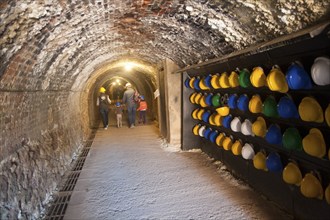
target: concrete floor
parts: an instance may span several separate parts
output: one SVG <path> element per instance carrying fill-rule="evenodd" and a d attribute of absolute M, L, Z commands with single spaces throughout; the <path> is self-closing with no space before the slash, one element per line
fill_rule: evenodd
<path fill-rule="evenodd" d="M 125 127 L 117 128 L 112 125 L 108 130 L 98 129 L 95 138 L 70 200 L 64 219 L 126 219 L 179 219 L 219 219 L 223 220 L 232 219 L 279 219 L 284 220 L 292 218 L 261 197 L 245 184 L 233 178 L 220 162 L 211 159 L 199 151 L 185 152 L 175 152 L 168 148 L 159 136 L 157 128 L 153 125 L 138 126 L 132 129 Z"/>

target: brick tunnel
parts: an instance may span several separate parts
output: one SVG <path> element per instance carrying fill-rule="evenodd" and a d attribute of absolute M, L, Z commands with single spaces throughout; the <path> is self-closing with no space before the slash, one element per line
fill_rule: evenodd
<path fill-rule="evenodd" d="M 147 117 L 151 125 L 155 127 L 165 142 L 183 152 L 198 149 L 225 164 L 235 177 L 243 180 L 259 192 L 275 202 L 289 207 L 286 211 L 298 219 L 330 219 L 330 213 L 330 103 L 328 75 L 330 50 L 329 36 L 330 4 L 328 0 L 298 0 L 294 1 L 212 0 L 81 0 L 42 0 L 1 0 L 0 5 L 0 110 L 0 162 L 0 219 L 39 219 L 63 179 L 84 149 L 102 128 L 101 119 L 96 104 L 100 87 L 104 87 L 113 102 L 110 108 L 114 108 L 114 103 L 121 100 L 125 84 L 129 82 L 145 97 L 149 107 Z M 267 133 L 277 123 L 284 140 L 287 129 L 292 128 L 301 135 L 301 149 L 286 148 L 286 142 L 274 143 L 272 138 L 266 140 L 254 134 L 249 136 L 238 132 L 225 125 L 224 120 L 218 123 L 203 117 L 205 112 L 223 119 L 230 115 L 218 112 L 220 107 L 226 107 L 232 117 L 237 116 L 242 122 L 246 119 L 255 122 L 264 118 Z M 293 119 L 254 112 L 230 106 L 231 94 L 244 95 L 251 99 L 257 93 L 264 103 L 269 95 L 278 103 L 285 94 L 295 102 L 299 115 Z M 257 156 L 279 155 L 283 166 L 280 173 L 256 169 L 253 158 L 246 159 L 230 151 L 235 143 L 251 143 Z M 290 64 L 298 60 L 305 67 L 310 83 L 298 88 L 292 81 L 277 79 L 268 83 L 272 67 L 279 65 L 287 77 Z M 283 181 L 282 173 L 292 160 L 300 168 L 302 181 L 293 185 Z M 246 67 L 251 73 L 258 65 L 264 69 L 266 83 L 259 84 L 262 75 L 257 77 L 257 83 L 251 80 L 250 88 L 240 81 L 244 74 L 239 71 Z M 319 117 L 314 120 L 300 111 L 300 105 L 307 96 L 313 97 L 313 103 L 318 102 Z M 321 75 L 316 77 L 311 70 L 319 56 L 327 63 Z M 236 85 L 220 81 L 220 75 L 227 78 L 235 70 L 239 77 Z M 306 144 L 316 128 L 322 137 L 318 142 L 310 145 Z M 222 135 L 229 138 L 228 150 L 218 140 Z M 207 103 L 207 95 L 215 97 L 219 94 L 218 105 L 213 102 Z M 207 82 L 207 77 L 218 78 L 219 83 Z M 313 149 L 321 145 L 321 153 L 314 153 Z M 205 96 L 203 102 L 193 96 Z M 270 184 L 274 190 L 266 189 L 265 184 Z M 313 182 L 304 189 L 305 182 Z M 279 89 L 274 85 L 282 82 Z"/>

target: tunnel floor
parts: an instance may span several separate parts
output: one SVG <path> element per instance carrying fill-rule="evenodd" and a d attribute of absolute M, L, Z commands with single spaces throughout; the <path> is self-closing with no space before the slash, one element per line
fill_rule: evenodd
<path fill-rule="evenodd" d="M 294 219 L 255 192 L 245 184 L 231 176 L 220 162 L 215 161 L 199 151 L 183 152 L 174 151 L 167 147 L 159 136 L 155 125 L 149 124 L 131 129 L 126 127 L 118 128 L 111 126 L 108 130 L 98 129 L 72 194 L 63 219 L 181 219 L 277 219 Z"/>

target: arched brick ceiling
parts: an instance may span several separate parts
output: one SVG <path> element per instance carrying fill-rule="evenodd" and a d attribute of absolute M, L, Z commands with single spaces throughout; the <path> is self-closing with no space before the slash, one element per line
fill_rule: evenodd
<path fill-rule="evenodd" d="M 22 1 L 2 0 L 0 4 L 0 47 L 1 66 L 0 71 L 0 88 L 51 89 L 63 89 L 71 87 L 82 69 L 89 65 L 116 60 L 126 57 L 138 59 L 154 64 L 166 58 L 171 59 L 181 67 L 197 63 L 243 49 L 261 42 L 265 42 L 273 39 L 308 27 L 330 19 L 329 0 L 220 0 L 79 0 L 28 0 Z M 24 82 L 27 77 L 35 79 L 28 84 Z"/>

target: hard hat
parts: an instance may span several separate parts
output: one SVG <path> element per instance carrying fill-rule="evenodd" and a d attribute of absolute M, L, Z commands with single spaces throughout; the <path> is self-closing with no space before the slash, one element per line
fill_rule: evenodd
<path fill-rule="evenodd" d="M 312 156 L 320 158 L 324 157 L 326 154 L 326 144 L 322 133 L 319 129 L 315 128 L 311 128 L 313 129 L 310 129 L 309 134 L 304 137 L 302 141 L 303 148 L 306 153 Z"/>
<path fill-rule="evenodd" d="M 323 189 L 319 180 L 311 173 L 307 173 L 304 177 L 301 182 L 300 190 L 303 195 L 308 198 L 312 198 L 323 199 Z"/>
<path fill-rule="evenodd" d="M 266 156 L 264 152 L 260 151 L 253 157 L 253 164 L 256 169 L 267 171 L 266 162 Z"/>
<path fill-rule="evenodd" d="M 253 95 L 249 102 L 248 108 L 249 106 L 249 111 L 252 113 L 261 113 L 262 111 L 262 101 L 259 95 Z"/>
<path fill-rule="evenodd" d="M 223 141 L 225 137 L 224 133 L 220 133 L 217 137 L 216 140 L 216 144 L 220 147 L 224 146 L 223 145 Z"/>
<path fill-rule="evenodd" d="M 245 68 L 239 71 L 239 78 L 238 76 L 239 83 L 241 87 L 246 88 L 251 87 L 252 85 L 250 81 L 250 73 L 248 69 Z"/>
<path fill-rule="evenodd" d="M 184 83 L 185 87 L 191 89 L 191 88 L 189 84 L 190 78 L 186 78 L 186 79 Z"/>
<path fill-rule="evenodd" d="M 302 180 L 302 175 L 300 170 L 298 166 L 293 162 L 289 162 L 283 170 L 282 175 L 283 180 L 288 184 L 293 184 L 299 186 Z"/>
<path fill-rule="evenodd" d="M 238 86 L 239 86 L 239 78 L 238 74 L 234 71 L 232 71 L 228 79 L 229 81 L 230 87 L 234 88 Z"/>
<path fill-rule="evenodd" d="M 248 110 L 249 100 L 248 96 L 246 94 L 242 94 L 242 96 L 241 94 L 237 100 L 237 105 L 238 109 L 239 109 L 244 112 L 246 112 Z"/>
<path fill-rule="evenodd" d="M 216 107 L 216 111 L 222 116 L 227 116 L 229 113 L 229 107 L 225 106 L 217 108 Z"/>
<path fill-rule="evenodd" d="M 239 117 L 234 117 L 232 121 L 230 123 L 230 127 L 232 131 L 236 132 L 240 132 L 241 130 L 241 122 Z"/>
<path fill-rule="evenodd" d="M 209 140 L 213 143 L 217 142 L 216 141 L 216 139 L 218 135 L 218 132 L 219 131 L 215 130 L 211 132 L 209 136 Z"/>
<path fill-rule="evenodd" d="M 194 86 L 194 82 L 196 78 L 195 77 L 191 77 L 189 81 L 189 85 L 191 89 L 192 88 L 193 90 Z M 127 87 L 127 84 L 131 85 L 129 84 L 131 83 L 128 83 L 124 86 Z"/>
<path fill-rule="evenodd" d="M 236 109 L 237 107 L 237 101 L 238 97 L 237 94 L 231 94 L 228 99 L 228 105 L 230 109 Z"/>
<path fill-rule="evenodd" d="M 221 115 L 217 113 L 214 118 L 214 123 L 215 121 L 216 126 L 222 126 L 222 121 L 223 119 Z"/>
<path fill-rule="evenodd" d="M 206 96 L 205 101 L 208 106 L 212 106 L 212 101 L 213 93 L 208 93 Z"/>
<path fill-rule="evenodd" d="M 201 90 L 200 86 L 199 88 L 200 77 L 199 77 L 195 78 L 195 79 L 193 83 L 194 89 L 199 90 Z"/>
<path fill-rule="evenodd" d="M 105 93 L 106 91 L 107 90 L 103 87 L 101 87 L 99 91 L 101 93 Z"/>
<path fill-rule="evenodd" d="M 230 87 L 229 80 L 228 76 L 226 72 L 222 73 L 220 76 L 219 83 L 221 88 L 228 88 Z"/>
<path fill-rule="evenodd" d="M 202 115 L 202 120 L 207 123 L 209 122 L 209 118 L 211 114 L 211 112 L 209 111 L 205 111 Z"/>
<path fill-rule="evenodd" d="M 275 98 L 271 95 L 267 97 L 264 102 L 262 108 L 262 112 L 265 116 L 272 117 L 278 117 L 277 106 L 277 104 Z"/>
<path fill-rule="evenodd" d="M 200 137 L 204 137 L 204 133 L 206 129 L 206 126 L 204 125 L 200 127 L 198 131 L 198 133 Z"/>
<path fill-rule="evenodd" d="M 254 136 L 254 134 L 252 128 L 252 124 L 250 120 L 249 119 L 245 119 L 241 126 L 241 133 L 248 136 Z"/>
<path fill-rule="evenodd" d="M 223 127 L 228 128 L 230 128 L 230 123 L 232 119 L 232 116 L 230 115 L 226 115 L 228 116 L 224 116 L 222 120 L 222 123 Z"/>
<path fill-rule="evenodd" d="M 312 83 L 309 75 L 302 66 L 297 62 L 295 62 L 291 64 L 287 70 L 286 75 L 286 80 L 290 88 L 291 89 L 295 90 L 302 89 L 311 89 L 312 87 Z"/>
<path fill-rule="evenodd" d="M 241 150 L 242 156 L 243 158 L 247 160 L 252 160 L 255 155 L 254 148 L 253 150 L 253 145 L 248 143 L 245 143 L 243 147 L 242 148 L 242 152 Z"/>
<path fill-rule="evenodd" d="M 132 86 L 131 83 L 126 83 L 125 86 L 127 88 Z M 190 87 L 193 88 L 193 86 Z M 189 85 L 191 85 L 190 83 Z"/>
<path fill-rule="evenodd" d="M 215 120 L 214 120 L 217 113 L 212 113 L 214 114 L 211 114 L 208 120 L 208 123 L 212 125 L 216 125 Z"/>
<path fill-rule="evenodd" d="M 193 128 L 192 130 L 194 135 L 198 136 L 199 134 L 199 129 L 201 126 L 201 124 L 196 124 Z"/>
<path fill-rule="evenodd" d="M 288 127 L 283 134 L 282 141 L 284 149 L 285 148 L 289 150 L 302 150 L 302 139 L 301 137 L 298 129 L 293 127 Z"/>
<path fill-rule="evenodd" d="M 116 107 L 119 107 L 121 105 L 120 102 L 116 102 L 115 106 L 116 104 Z"/>
<path fill-rule="evenodd" d="M 212 79 L 212 75 L 210 74 L 206 76 L 204 80 L 205 84 L 208 88 L 212 88 L 211 79 Z"/>
<path fill-rule="evenodd" d="M 222 95 L 220 100 L 222 105 L 223 105 L 227 106 L 228 104 L 228 100 L 229 98 L 227 93 L 226 93 Z"/>
<path fill-rule="evenodd" d="M 193 104 L 195 104 L 195 98 L 197 94 L 197 92 L 193 92 L 189 97 L 189 101 Z"/>
<path fill-rule="evenodd" d="M 232 144 L 233 146 L 232 138 L 227 136 L 228 137 L 225 137 L 222 144 L 225 151 L 226 150 L 231 150 Z"/>
<path fill-rule="evenodd" d="M 198 119 L 198 118 L 197 114 L 200 109 L 198 108 L 197 108 L 193 110 L 191 114 L 192 118 L 196 120 Z"/>
<path fill-rule="evenodd" d="M 217 107 L 221 105 L 220 98 L 221 98 L 219 93 L 212 96 L 212 105 L 215 107 Z"/>
<path fill-rule="evenodd" d="M 280 126 L 276 124 L 271 124 L 267 131 L 265 138 L 268 143 L 276 145 L 281 145 L 282 143 L 282 135 Z"/>
<path fill-rule="evenodd" d="M 277 105 L 277 110 L 280 117 L 285 118 L 299 118 L 299 114 L 296 106 L 294 102 L 291 97 L 287 96 L 282 96 L 284 97 L 281 97 Z"/>
<path fill-rule="evenodd" d="M 274 172 L 279 172 L 283 170 L 283 167 L 280 156 L 279 154 L 275 152 L 270 152 L 266 159 L 266 166 L 269 171 Z"/>
<path fill-rule="evenodd" d="M 207 96 L 203 95 L 200 100 L 199 103 L 200 106 L 203 107 L 207 107 L 208 106 L 206 102 L 206 97 Z"/>
<path fill-rule="evenodd" d="M 201 90 L 209 90 L 210 89 L 205 83 L 204 77 L 200 79 L 199 84 L 200 85 L 198 85 Z"/>
<path fill-rule="evenodd" d="M 326 109 L 324 115 L 325 113 L 325 119 L 328 126 L 330 127 L 330 103 Z"/>
<path fill-rule="evenodd" d="M 217 89 L 221 88 L 219 82 L 219 74 L 214 74 L 213 76 L 212 74 L 211 83 L 213 89 Z"/>
<path fill-rule="evenodd" d="M 266 130 L 267 128 L 266 123 L 264 119 L 265 118 L 259 117 L 258 117 L 256 121 L 252 124 L 252 131 L 256 136 L 260 137 L 264 137 L 266 134 Z"/>
<path fill-rule="evenodd" d="M 208 127 L 206 127 L 205 131 L 203 133 L 204 138 L 208 140 L 211 133 L 213 131 L 212 128 Z"/>
<path fill-rule="evenodd" d="M 240 155 L 241 155 L 242 149 L 242 144 L 241 140 L 236 140 L 233 144 L 231 148 L 232 153 L 237 156 Z"/>
<path fill-rule="evenodd" d="M 324 120 L 323 111 L 319 103 L 312 97 L 304 97 L 298 107 L 299 114 L 302 120 L 310 122 L 315 122 L 322 123 Z"/>
<path fill-rule="evenodd" d="M 311 68 L 311 76 L 315 84 L 322 86 L 325 85 L 329 85 L 330 83 L 330 59 L 327 57 L 317 57 L 314 61 L 314 63 Z"/>
<path fill-rule="evenodd" d="M 263 86 L 267 85 L 266 78 L 266 77 L 262 68 L 260 67 L 255 67 L 252 72 L 250 76 L 250 79 L 251 83 L 253 86 L 258 88 Z"/>
<path fill-rule="evenodd" d="M 203 94 L 201 93 L 197 93 L 195 97 L 194 98 L 194 103 L 199 105 L 201 100 L 203 96 Z"/>
<path fill-rule="evenodd" d="M 280 69 L 280 68 L 276 66 L 275 65 L 267 76 L 267 79 L 266 77 L 267 84 L 270 90 L 279 92 L 284 93 L 288 92 L 288 85 L 286 81 L 285 77 L 283 73 Z"/>
<path fill-rule="evenodd" d="M 325 190 L 325 198 L 328 204 L 330 205 L 330 183 L 329 183 Z"/>
<path fill-rule="evenodd" d="M 202 120 L 202 116 L 205 111 L 205 109 L 201 109 L 203 108 L 199 109 L 199 111 L 197 113 L 197 118 L 200 120 Z"/>
<path fill-rule="evenodd" d="M 142 95 L 140 95 L 140 99 L 143 100 L 145 100 L 145 97 Z"/>

